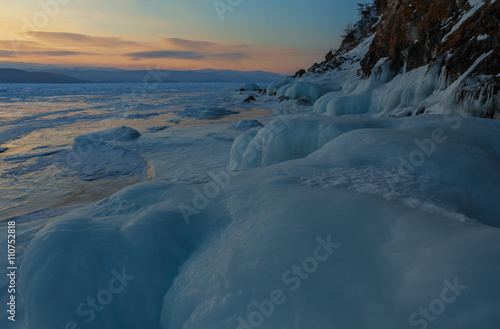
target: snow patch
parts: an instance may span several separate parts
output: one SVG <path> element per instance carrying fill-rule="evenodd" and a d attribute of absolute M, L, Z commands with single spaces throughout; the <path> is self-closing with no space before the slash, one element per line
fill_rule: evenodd
<path fill-rule="evenodd" d="M 460 28 L 460 27 L 464 22 L 475 14 L 477 10 L 481 8 L 484 4 L 484 0 L 468 0 L 469 3 L 472 8 L 466 13 L 464 14 L 458 23 L 454 25 L 450 32 L 446 34 L 443 38 L 441 42 L 445 42 L 448 38 L 451 35 Z"/>

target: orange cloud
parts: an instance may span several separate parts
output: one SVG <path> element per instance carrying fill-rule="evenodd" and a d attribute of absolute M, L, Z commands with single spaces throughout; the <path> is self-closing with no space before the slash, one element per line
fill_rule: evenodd
<path fill-rule="evenodd" d="M 31 31 L 26 33 L 30 36 L 37 39 L 54 43 L 59 44 L 63 41 L 66 45 L 68 44 L 93 46 L 104 47 L 118 47 L 143 46 L 139 43 L 134 41 L 124 40 L 120 38 L 116 37 L 103 37 L 91 36 L 83 34 L 72 33 L 62 32 L 41 32 Z"/>
<path fill-rule="evenodd" d="M 294 72 L 300 68 L 306 68 L 311 63 L 311 57 L 322 59 L 323 51 L 310 50 L 302 51 L 295 49 L 273 47 L 269 45 L 252 45 L 241 43 L 228 44 L 208 41 L 202 41 L 179 38 L 169 38 L 159 39 L 155 42 L 143 42 L 116 37 L 88 35 L 84 34 L 63 32 L 29 32 L 26 36 L 32 39 L 17 42 L 18 47 L 15 52 L 10 46 L 12 41 L 0 40 L 0 57 L 15 61 L 21 57 L 24 61 L 28 60 L 35 63 L 75 66 L 110 66 L 127 69 L 143 69 L 147 66 L 154 67 L 159 66 L 163 69 L 194 70 L 207 68 L 241 70 L 263 70 L 285 74 Z"/>

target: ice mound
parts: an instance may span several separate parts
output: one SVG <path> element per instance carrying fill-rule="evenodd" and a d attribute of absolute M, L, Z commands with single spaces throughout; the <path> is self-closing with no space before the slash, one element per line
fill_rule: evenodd
<path fill-rule="evenodd" d="M 75 138 L 75 142 L 72 150 L 64 153 L 62 157 L 65 165 L 73 170 L 75 170 L 81 179 L 87 181 L 95 180 L 100 178 L 126 175 L 131 176 L 138 175 L 142 179 L 147 179 L 147 163 L 143 158 L 121 146 L 115 143 L 130 141 L 138 138 L 141 134 L 134 129 L 124 126 L 119 128 L 115 128 L 83 135 Z"/>
<path fill-rule="evenodd" d="M 500 232 L 498 228 L 500 169 L 499 127 L 497 122 L 455 117 L 429 116 L 395 119 L 308 116 L 303 118 L 278 117 L 262 128 L 253 128 L 235 140 L 232 151 L 245 150 L 260 136 L 262 142 L 254 155 L 261 160 L 244 162 L 251 170 L 239 172 L 225 170 L 209 173 L 210 180 L 176 185 L 165 181 L 143 182 L 127 188 L 100 202 L 79 208 L 49 222 L 33 239 L 25 252 L 19 280 L 20 293 L 25 302 L 28 329 L 85 327 L 113 329 L 288 328 L 371 328 L 375 322 L 379 328 L 400 328 L 429 322 L 419 310 L 423 307 L 437 316 L 432 328 L 463 328 L 497 329 L 500 319 L 499 278 Z M 169 141 L 183 153 L 184 137 Z M 206 161 L 215 161 L 205 149 Z M 259 167 L 262 163 L 276 163 L 271 166 Z M 201 149 L 214 142 L 211 138 Z M 198 163 L 199 156 L 189 160 Z"/>
<path fill-rule="evenodd" d="M 500 190 L 494 186 L 500 183 L 500 150 L 495 142 L 500 136 L 500 132 L 482 122 L 482 134 L 477 132 L 479 122 L 469 118 L 432 116 L 402 120 L 351 119 L 346 117 L 342 120 L 325 120 L 325 118 L 307 117 L 300 120 L 289 120 L 279 129 L 273 129 L 271 125 L 250 130 L 235 139 L 231 152 L 230 169 L 246 169 L 267 166 L 285 161 L 308 157 L 303 161 L 328 168 L 356 168 L 366 166 L 378 166 L 389 169 L 402 177 L 412 177 L 417 180 L 424 179 L 417 186 L 426 186 L 425 179 L 431 179 L 434 183 L 448 186 L 432 192 L 433 197 L 425 201 L 432 205 L 462 214 L 464 218 L 476 219 L 487 225 L 500 227 L 500 221 L 495 214 L 500 211 L 500 205 L 494 201 L 500 197 Z M 401 201 L 405 203 L 412 202 L 409 197 Z M 411 190 L 412 181 L 404 188 Z"/>
<path fill-rule="evenodd" d="M 237 137 L 234 142 L 230 154 L 230 167 L 232 170 L 252 168 L 262 166 L 267 166 L 285 161 L 304 157 L 317 150 L 328 142 L 342 134 L 351 130 L 366 127 L 376 127 L 385 126 L 386 122 L 374 119 L 361 119 L 357 121 L 349 120 L 340 121 L 327 118 L 307 117 L 303 117 L 296 119 L 291 119 L 283 116 L 277 118 L 270 124 L 263 128 L 254 128 Z"/>
<path fill-rule="evenodd" d="M 136 130 L 129 127 L 123 126 L 118 128 L 112 128 L 107 130 L 86 134 L 75 138 L 75 145 L 83 146 L 88 144 L 97 145 L 107 142 L 122 141 L 127 141 L 134 140 L 142 135 Z"/>
<path fill-rule="evenodd" d="M 354 114 L 359 114 L 368 113 L 372 104 L 372 93 L 363 93 L 352 95 L 343 95 L 338 92 L 332 92 L 327 94 L 326 94 L 317 100 L 314 105 L 314 111 L 320 113 L 324 113 L 331 116 Z"/>
<path fill-rule="evenodd" d="M 220 107 L 204 107 L 198 108 L 188 108 L 177 113 L 178 116 L 196 119 L 199 120 L 213 120 L 221 118 L 230 115 L 234 114 L 238 114 L 240 112 L 230 110 Z"/>
<path fill-rule="evenodd" d="M 8 150 L 8 148 L 6 147 L 0 147 L 0 153 L 2 153 Z"/>
<path fill-rule="evenodd" d="M 277 91 L 277 90 L 286 85 L 293 83 L 293 80 L 291 79 L 285 79 L 283 80 L 270 83 L 267 89 L 267 95 L 275 95 Z"/>
<path fill-rule="evenodd" d="M 244 91 L 259 91 L 260 89 L 259 85 L 258 85 L 254 83 L 246 83 L 241 89 Z"/>
<path fill-rule="evenodd" d="M 423 210 L 431 213 L 435 213 L 461 221 L 466 222 L 474 222 L 474 220 L 469 218 L 461 213 L 454 205 L 449 203 L 448 200 L 461 200 L 456 196 L 464 193 L 457 187 L 451 187 L 436 181 L 430 176 L 425 175 L 421 176 L 401 175 L 396 168 L 369 165 L 351 168 L 339 167 L 328 169 L 321 173 L 299 177 L 296 177 L 301 183 L 307 186 L 317 186 L 328 188 L 342 189 L 352 193 L 360 193 L 378 195 L 392 202 L 402 204 L 409 207 Z"/>
<path fill-rule="evenodd" d="M 76 210 L 48 224 L 31 242 L 25 255 L 25 261 L 19 282 L 25 302 L 25 307 L 30 310 L 27 321 L 29 328 L 70 328 L 75 325 L 84 328 L 160 328 L 159 322 L 163 297 L 188 257 L 208 240 L 211 233 L 216 231 L 229 220 L 223 207 L 205 206 L 203 216 L 192 216 L 188 226 L 178 207 L 181 202 L 188 202 L 192 197 L 192 190 L 179 185 L 147 182 L 129 187 L 102 201 Z M 53 312 L 55 306 L 58 312 Z M 140 298 L 143 302 L 138 304 Z"/>
<path fill-rule="evenodd" d="M 500 317 L 489 310 L 491 305 L 500 305 L 497 295 L 500 291 L 492 272 L 499 274 L 500 268 L 492 263 L 499 253 L 490 247 L 482 248 L 478 259 L 471 250 L 484 243 L 484 239 L 498 247 L 500 234 L 483 226 L 468 226 L 460 222 L 417 211 L 410 211 L 377 198 L 361 194 L 349 194 L 317 188 L 299 188 L 284 177 L 273 175 L 276 171 L 266 167 L 238 180 L 228 194 L 227 203 L 234 221 L 212 240 L 192 255 L 183 266 L 164 299 L 161 323 L 163 329 L 182 328 L 188 329 L 207 328 L 316 328 L 320 327 L 369 328 L 376 322 L 382 328 L 398 328 L 409 326 L 409 317 L 414 321 L 421 319 L 418 313 L 420 305 L 426 307 L 440 295 L 444 288 L 454 285 L 458 288 L 455 295 L 460 302 L 446 307 L 446 312 L 440 314 L 438 328 L 461 327 L 465 323 L 473 325 L 478 321 L 474 314 L 482 314 L 482 326 L 491 329 L 495 328 L 494 320 Z M 488 268 L 484 278 L 476 272 L 479 264 Z M 478 299 L 470 295 L 473 288 L 485 298 Z"/>
<path fill-rule="evenodd" d="M 234 123 L 230 128 L 233 129 L 248 129 L 256 127 L 262 127 L 263 125 L 263 124 L 256 120 L 241 120 L 239 121 Z"/>
<path fill-rule="evenodd" d="M 298 99 L 300 98 L 307 97 L 314 102 L 324 95 L 331 91 L 330 89 L 319 84 L 310 82 L 293 82 L 295 83 L 285 85 L 278 89 L 276 93 L 277 97 L 283 96 L 294 99 Z"/>

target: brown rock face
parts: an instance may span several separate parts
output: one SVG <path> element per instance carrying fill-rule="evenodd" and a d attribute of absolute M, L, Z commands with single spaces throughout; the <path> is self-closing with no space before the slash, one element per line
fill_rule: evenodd
<path fill-rule="evenodd" d="M 363 74 L 366 78 L 371 75 L 374 67 L 381 58 L 389 58 L 394 75 L 426 65 L 435 66 L 444 66 L 449 81 L 454 81 L 468 71 L 467 81 L 460 86 L 464 99 L 484 97 L 485 90 L 493 96 L 494 102 L 481 116 L 490 117 L 492 112 L 500 112 L 500 1 L 485 0 L 481 7 L 472 7 L 468 0 L 375 0 L 371 8 L 371 14 L 366 16 L 356 24 L 354 30 L 346 36 L 340 48 L 334 53 L 328 54 L 327 60 L 312 67 L 310 71 L 320 73 L 337 67 L 342 61 L 342 54 L 355 47 L 367 35 L 376 33 L 367 54 L 360 62 Z M 490 53 L 472 71 L 468 70 L 481 56 Z"/>
<path fill-rule="evenodd" d="M 366 57 L 361 63 L 364 74 L 369 76 L 373 67 L 381 57 L 390 57 L 393 61 L 393 68 L 398 71 L 406 64 L 409 70 L 428 64 L 438 55 L 442 39 L 460 19 L 460 8 L 470 8 L 467 0 L 460 0 L 454 1 L 444 0 L 422 1 L 400 0 L 385 0 L 378 12 L 383 16 L 376 30 L 377 34 Z"/>
<path fill-rule="evenodd" d="M 444 38 L 471 8 L 467 0 L 449 1 L 445 0 L 423 1 L 399 0 L 381 0 L 379 12 L 384 16 L 376 29 L 377 33 L 368 53 L 361 64 L 365 75 L 370 75 L 373 67 L 381 57 L 388 57 L 392 59 L 394 69 L 399 70 L 405 65 L 410 70 L 431 63 L 438 58 L 442 58 L 450 54 L 454 54 L 446 64 L 451 79 L 456 79 L 468 69 L 480 55 L 490 50 L 494 50 L 478 72 L 482 74 L 499 73 L 498 64 L 500 32 L 500 3 L 488 1 L 442 42 Z M 478 40 L 477 36 L 488 35 L 488 39 Z"/>

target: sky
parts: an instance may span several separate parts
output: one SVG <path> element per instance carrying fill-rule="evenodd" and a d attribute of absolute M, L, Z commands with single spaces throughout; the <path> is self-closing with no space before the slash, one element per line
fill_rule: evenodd
<path fill-rule="evenodd" d="M 338 47 L 342 30 L 347 23 L 355 21 L 357 0 L 176 0 L 17 0 L 0 3 L 0 67 L 32 63 L 73 67 L 114 67 L 124 69 L 145 69 L 150 68 L 188 70 L 211 68 L 249 71 L 260 70 L 288 74 L 321 61 L 330 49 Z"/>

